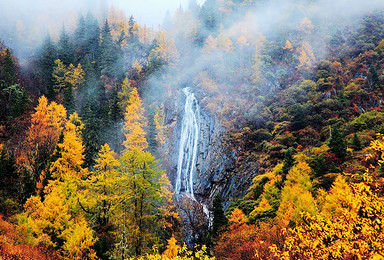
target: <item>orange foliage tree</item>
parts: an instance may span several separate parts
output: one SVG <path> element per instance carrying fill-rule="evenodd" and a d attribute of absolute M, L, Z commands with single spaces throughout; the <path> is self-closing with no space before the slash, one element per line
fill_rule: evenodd
<path fill-rule="evenodd" d="M 25 157 L 27 161 L 24 161 L 24 166 L 32 171 L 35 182 L 42 171 L 46 169 L 49 159 L 58 143 L 60 135 L 66 122 L 66 111 L 64 107 L 53 102 L 48 105 L 48 101 L 46 97 L 43 96 L 39 98 L 39 103 L 34 114 L 32 114 L 31 125 L 28 130 L 26 141 Z"/>

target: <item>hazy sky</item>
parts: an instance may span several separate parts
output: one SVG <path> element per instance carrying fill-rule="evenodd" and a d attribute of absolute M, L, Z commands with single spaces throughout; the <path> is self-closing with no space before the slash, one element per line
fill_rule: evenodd
<path fill-rule="evenodd" d="M 164 17 L 167 10 L 171 11 L 171 15 L 180 5 L 185 9 L 188 5 L 189 0 L 110 0 L 110 2 L 114 4 L 121 9 L 128 15 L 132 14 L 135 16 L 139 23 L 143 23 L 155 26 L 162 23 Z M 201 5 L 206 1 L 204 0 L 197 0 L 197 3 Z"/>

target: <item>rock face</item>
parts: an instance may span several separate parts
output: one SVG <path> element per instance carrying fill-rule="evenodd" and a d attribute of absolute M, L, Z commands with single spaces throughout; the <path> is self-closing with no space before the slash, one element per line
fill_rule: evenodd
<path fill-rule="evenodd" d="M 252 162 L 243 161 L 240 165 L 238 162 L 238 155 L 241 151 L 230 143 L 226 130 L 215 116 L 208 113 L 201 107 L 200 114 L 200 130 L 198 144 L 198 155 L 196 163 L 196 172 L 193 179 L 194 194 L 197 200 L 202 202 L 207 205 L 211 205 L 213 199 L 216 194 L 220 194 L 223 200 L 225 209 L 229 204 L 231 199 L 236 198 L 241 198 L 247 193 L 248 187 L 252 184 L 252 180 L 258 173 L 259 166 Z M 175 109 L 169 110 L 166 116 L 168 120 L 168 126 L 172 129 L 167 142 L 168 155 L 166 167 L 171 182 L 174 186 L 177 172 L 177 163 L 179 148 L 180 135 L 184 113 L 184 108 L 185 95 L 180 95 L 180 102 L 176 103 Z"/>

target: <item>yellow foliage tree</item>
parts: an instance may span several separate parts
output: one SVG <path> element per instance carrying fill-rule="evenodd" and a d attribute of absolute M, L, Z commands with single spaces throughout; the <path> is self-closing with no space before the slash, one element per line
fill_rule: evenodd
<path fill-rule="evenodd" d="M 30 241 L 36 245 L 43 245 L 60 249 L 64 259 L 96 259 L 95 251 L 92 248 L 96 240 L 93 234 L 85 219 L 85 213 L 80 201 L 84 198 L 82 191 L 84 184 L 83 178 L 86 174 L 87 170 L 82 168 L 84 149 L 81 142 L 81 131 L 83 124 L 78 116 L 75 112 L 69 119 L 66 124 L 63 143 L 58 145 L 61 155 L 51 166 L 52 175 L 55 179 L 50 181 L 45 190 L 46 195 L 43 202 L 38 197 L 32 196 L 25 204 L 25 212 L 19 216 L 20 222 L 19 229 L 27 232 L 30 236 Z"/>
<path fill-rule="evenodd" d="M 110 148 L 108 144 L 104 144 L 101 148 L 98 155 L 99 156 L 96 160 L 95 171 L 92 172 L 87 182 L 87 189 L 86 200 L 89 207 L 92 208 L 92 212 L 96 212 L 95 216 L 100 223 L 101 226 L 106 225 L 110 220 L 111 215 L 114 209 L 118 203 L 115 197 L 116 181 L 118 180 L 116 168 L 120 165 L 119 161 L 113 157 L 113 152 Z"/>
<path fill-rule="evenodd" d="M 126 108 L 125 117 L 124 129 L 126 133 L 125 134 L 125 141 L 122 143 L 126 150 L 131 150 L 134 148 L 144 151 L 148 146 L 148 145 L 143 128 L 146 124 L 146 121 L 144 115 L 144 109 L 140 98 L 137 89 L 133 88 Z"/>
<path fill-rule="evenodd" d="M 299 28 L 299 30 L 304 32 L 306 33 L 310 33 L 314 28 L 314 26 L 311 20 L 305 17 L 305 19 L 304 17 L 300 23 Z"/>
<path fill-rule="evenodd" d="M 167 249 L 164 251 L 163 256 L 169 258 L 175 258 L 178 254 L 179 251 L 181 247 L 178 244 L 177 246 L 177 241 L 174 236 L 173 234 L 172 236 L 168 241 Z"/>
<path fill-rule="evenodd" d="M 172 63 L 174 61 L 179 57 L 179 54 L 173 39 L 168 37 L 166 31 L 162 30 L 162 32 L 161 30 L 156 38 L 157 42 L 155 48 L 150 51 L 149 59 L 151 60 L 155 60 L 159 61 L 164 64 Z"/>
<path fill-rule="evenodd" d="M 65 75 L 66 71 L 66 67 L 59 58 L 53 62 L 57 65 L 54 67 L 52 75 L 55 81 L 55 83 L 54 88 L 56 92 L 63 93 L 67 86 L 66 83 Z"/>
<path fill-rule="evenodd" d="M 231 224 L 231 228 L 233 228 L 239 226 L 248 222 L 248 220 L 246 216 L 243 212 L 243 211 L 238 208 L 235 208 L 232 212 L 230 218 L 228 219 Z"/>
<path fill-rule="evenodd" d="M 308 42 L 304 41 L 302 44 L 301 48 L 299 48 L 299 63 L 297 67 L 300 70 L 306 70 L 311 68 L 313 63 L 315 62 L 315 57 L 313 53 L 312 49 Z"/>
<path fill-rule="evenodd" d="M 255 46 L 256 46 L 255 51 L 254 59 L 254 63 L 252 67 L 253 72 L 251 78 L 254 83 L 261 83 L 262 79 L 262 74 L 261 67 L 263 64 L 261 52 L 264 45 L 265 40 L 265 36 L 261 35 L 260 35 L 257 40 Z"/>
<path fill-rule="evenodd" d="M 58 145 L 61 152 L 61 157 L 56 161 L 52 164 L 50 169 L 53 177 L 60 180 L 64 180 L 76 176 L 79 178 L 82 178 L 85 172 L 81 165 L 83 164 L 84 156 L 84 148 L 82 144 L 81 133 L 82 123 L 76 126 L 74 123 L 79 123 L 79 119 L 77 113 L 74 113 L 70 118 L 65 127 L 63 143 Z"/>
<path fill-rule="evenodd" d="M 278 219 L 282 220 L 286 225 L 291 220 L 297 222 L 301 220 L 301 216 L 302 212 L 308 213 L 314 215 L 316 211 L 316 205 L 311 193 L 312 187 L 312 183 L 310 177 L 311 170 L 309 166 L 306 162 L 301 161 L 296 165 L 288 172 L 287 179 L 285 183 L 284 187 L 281 193 L 281 202 L 277 214 Z"/>
<path fill-rule="evenodd" d="M 384 249 L 383 244 L 384 238 L 382 218 L 384 214 L 384 201 L 381 190 L 383 183 L 378 178 L 374 171 L 374 166 L 368 168 L 362 176 L 352 176 L 355 180 L 348 184 L 343 177 L 338 177 L 335 182 L 329 194 L 325 196 L 325 200 L 320 214 L 313 216 L 306 214 L 303 215 L 303 221 L 300 225 L 293 229 L 283 230 L 287 236 L 283 246 L 279 247 L 275 245 L 270 248 L 275 257 L 279 259 L 382 259 L 384 256 Z M 382 158 L 378 163 L 383 163 L 384 139 L 383 135 L 379 135 L 379 139 L 371 143 L 371 149 L 381 153 Z"/>
<path fill-rule="evenodd" d="M 76 68 L 73 64 L 70 64 L 67 68 L 60 59 L 58 59 L 54 61 L 55 65 L 56 65 L 53 70 L 52 75 L 55 81 L 54 88 L 57 93 L 59 93 L 63 94 L 68 87 L 71 86 L 76 89 L 77 88 L 84 82 L 84 79 L 85 73 L 82 68 L 80 63 L 79 63 Z"/>
<path fill-rule="evenodd" d="M 283 49 L 288 50 L 292 50 L 293 48 L 291 42 L 288 40 L 287 39 L 285 46 L 284 45 Z"/>
<path fill-rule="evenodd" d="M 84 72 L 80 63 L 76 67 L 72 64 L 69 65 L 65 72 L 65 82 L 71 84 L 71 86 L 75 89 L 79 87 L 84 81 L 85 72 Z"/>
<path fill-rule="evenodd" d="M 19 223 L 18 230 L 28 236 L 31 243 L 36 246 L 42 245 L 54 248 L 59 248 L 64 259 L 96 259 L 96 254 L 92 247 L 96 241 L 92 231 L 82 216 L 71 215 L 69 212 L 69 206 L 66 201 L 65 197 L 57 187 L 54 186 L 43 202 L 37 197 L 33 196 L 24 204 L 25 212 L 19 216 Z"/>
<path fill-rule="evenodd" d="M 156 137 L 156 141 L 161 145 L 165 143 L 164 128 L 164 113 L 162 109 L 161 108 L 157 108 L 156 113 L 154 117 L 154 121 L 155 127 L 157 131 Z"/>
<path fill-rule="evenodd" d="M 142 70 L 142 68 L 140 64 L 136 59 L 132 66 L 133 69 L 136 70 L 137 74 L 140 74 Z"/>
<path fill-rule="evenodd" d="M 36 181 L 41 172 L 46 168 L 48 160 L 55 148 L 59 140 L 59 136 L 63 129 L 67 119 L 66 111 L 64 107 L 53 102 L 48 105 L 47 97 L 43 96 L 39 98 L 39 103 L 34 114 L 32 114 L 31 121 L 31 125 L 28 130 L 26 141 L 26 149 L 24 150 L 27 159 L 25 167 L 30 167 L 33 173 L 34 178 Z"/>
<path fill-rule="evenodd" d="M 226 53 L 230 53 L 233 52 L 234 48 L 233 47 L 233 43 L 229 36 L 226 33 L 222 25 L 220 28 L 220 34 L 218 35 L 216 40 L 218 48 L 226 52 Z"/>
<path fill-rule="evenodd" d="M 217 42 L 215 38 L 211 35 L 209 35 L 206 40 L 204 45 L 204 49 L 203 51 L 204 53 L 208 53 L 208 54 L 213 52 L 213 51 L 217 50 Z"/>
<path fill-rule="evenodd" d="M 128 77 L 125 77 L 122 83 L 120 92 L 118 92 L 118 99 L 119 99 L 118 103 L 123 112 L 124 111 L 125 111 L 128 105 L 129 99 L 133 88 L 132 88 L 129 80 Z"/>

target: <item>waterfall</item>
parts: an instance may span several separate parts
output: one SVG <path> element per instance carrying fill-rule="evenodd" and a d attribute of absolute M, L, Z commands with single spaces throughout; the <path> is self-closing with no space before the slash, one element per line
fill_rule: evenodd
<path fill-rule="evenodd" d="M 175 187 L 175 194 L 178 195 L 183 192 L 188 196 L 195 200 L 193 188 L 193 178 L 196 168 L 196 164 L 198 148 L 198 143 L 200 128 L 200 108 L 196 99 L 194 93 L 190 92 L 189 88 L 184 88 L 183 91 L 186 96 L 185 104 L 184 109 L 184 116 L 182 121 L 181 134 L 178 157 L 177 172 Z"/>

